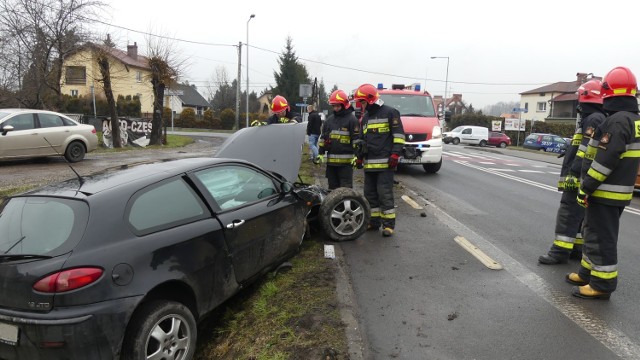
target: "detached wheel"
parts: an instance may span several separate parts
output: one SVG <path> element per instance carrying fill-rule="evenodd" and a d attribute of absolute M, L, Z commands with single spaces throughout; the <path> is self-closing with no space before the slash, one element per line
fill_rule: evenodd
<path fill-rule="evenodd" d="M 500 142 L 499 147 L 502 148 L 506 148 L 507 146 L 506 142 Z"/>
<path fill-rule="evenodd" d="M 193 315 L 189 309 L 181 303 L 170 301 L 153 301 L 140 307 L 133 316 L 125 337 L 122 358 L 128 360 L 166 359 L 179 360 L 190 360 L 195 352 L 197 333 L 197 326 Z"/>
<path fill-rule="evenodd" d="M 84 144 L 78 141 L 73 141 L 68 145 L 64 155 L 67 160 L 72 163 L 78 162 L 83 160 L 86 152 Z"/>
<path fill-rule="evenodd" d="M 331 191 L 321 204 L 319 212 L 319 218 L 320 224 L 324 232 L 334 241 L 347 241 L 354 240 L 360 236 L 365 232 L 370 219 L 370 206 L 364 196 L 349 188 L 338 188 Z"/>
<path fill-rule="evenodd" d="M 437 163 L 428 163 L 422 164 L 423 168 L 425 172 L 431 174 L 435 173 L 439 171 L 442 165 L 442 159 L 439 159 L 441 160 Z"/>
<path fill-rule="evenodd" d="M 452 144 L 457 145 L 460 143 L 460 139 L 458 138 L 454 138 L 451 140 Z"/>

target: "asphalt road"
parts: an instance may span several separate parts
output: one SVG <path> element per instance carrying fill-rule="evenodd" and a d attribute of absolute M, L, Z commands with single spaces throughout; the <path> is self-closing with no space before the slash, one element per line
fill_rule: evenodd
<path fill-rule="evenodd" d="M 425 175 L 420 168 L 401 169 L 396 178 L 401 184 L 396 193 L 398 212 L 396 237 L 388 240 L 377 233 L 368 233 L 355 242 L 341 244 L 356 303 L 355 309 L 360 328 L 358 334 L 363 338 L 362 357 L 368 359 L 640 359 L 640 315 L 637 311 L 636 299 L 640 293 L 640 268 L 635 265 L 640 254 L 640 245 L 635 241 L 640 227 L 640 202 L 637 197 L 622 217 L 619 250 L 620 278 L 618 290 L 609 302 L 581 300 L 570 296 L 571 286 L 564 282 L 564 274 L 578 269 L 578 262 L 556 266 L 538 266 L 537 257 L 546 252 L 553 238 L 555 217 L 561 194 L 555 190 L 562 160 L 552 155 L 489 148 L 485 149 L 447 145 L 443 167 L 437 175 Z M 501 266 L 501 270 L 491 270 L 454 240 L 461 236 Z M 415 209 L 400 198 L 401 194 L 409 196 L 424 209 Z"/>

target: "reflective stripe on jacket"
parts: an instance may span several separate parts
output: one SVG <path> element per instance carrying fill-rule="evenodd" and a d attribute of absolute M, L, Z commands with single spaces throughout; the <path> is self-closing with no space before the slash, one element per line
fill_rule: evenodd
<path fill-rule="evenodd" d="M 602 126 L 600 139 L 596 146 L 595 156 L 582 181 L 581 188 L 586 194 L 590 195 L 590 201 L 615 206 L 625 206 L 629 204 L 633 196 L 634 186 L 640 161 L 640 114 L 626 111 L 619 111 L 608 117 Z M 593 140 L 593 146 L 597 141 Z"/>
<path fill-rule="evenodd" d="M 351 166 L 351 162 L 354 156 L 353 142 L 360 137 L 360 127 L 357 119 L 353 113 L 355 111 L 351 108 L 341 110 L 330 115 L 324 123 L 318 145 L 320 154 L 328 153 L 326 161 L 328 165 L 336 166 L 343 165 Z"/>
<path fill-rule="evenodd" d="M 365 171 L 383 171 L 389 169 L 388 161 L 391 154 L 395 154 L 400 155 L 405 142 L 405 136 L 399 111 L 391 106 L 384 105 L 374 105 L 365 112 L 362 122 L 362 133 L 361 138 L 365 141 L 367 151 L 365 155 L 363 164 Z"/>

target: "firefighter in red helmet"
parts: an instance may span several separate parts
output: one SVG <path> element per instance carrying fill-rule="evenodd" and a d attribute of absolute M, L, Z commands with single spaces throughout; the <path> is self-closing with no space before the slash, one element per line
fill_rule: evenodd
<path fill-rule="evenodd" d="M 562 264 L 567 263 L 569 258 L 576 259 L 582 259 L 582 247 L 583 241 L 581 233 L 581 227 L 584 216 L 584 208 L 577 203 L 577 196 L 583 160 L 588 143 L 597 129 L 606 119 L 602 105 L 601 81 L 597 79 L 592 79 L 581 85 L 578 89 L 578 102 L 577 111 L 579 115 L 579 119 L 576 124 L 576 130 L 571 143 L 565 153 L 557 189 L 562 192 L 560 203 L 557 213 L 555 228 L 555 237 L 552 245 L 547 254 L 538 258 L 539 263 L 546 265 Z"/>
<path fill-rule="evenodd" d="M 345 187 L 352 188 L 354 148 L 355 141 L 358 140 L 360 134 L 358 121 L 354 114 L 354 110 L 349 101 L 348 96 L 343 90 L 336 90 L 330 96 L 329 103 L 333 108 L 333 112 L 327 119 L 323 125 L 319 143 L 319 154 L 316 159 L 317 163 L 324 161 L 324 153 L 327 152 L 326 165 L 326 175 L 328 182 L 328 186 L 330 190 L 340 187 Z"/>
<path fill-rule="evenodd" d="M 600 137 L 591 139 L 584 159 L 593 159 L 582 179 L 577 197 L 577 202 L 586 208 L 583 230 L 584 242 L 582 262 L 578 272 L 567 274 L 565 280 L 575 286 L 572 292 L 574 296 L 587 299 L 608 299 L 617 288 L 618 270 L 617 246 L 620 216 L 633 197 L 634 185 L 640 160 L 640 118 L 636 96 L 637 82 L 633 73 L 627 67 L 616 67 L 604 76 L 602 84 L 603 108 L 608 117 L 600 128 Z"/>
<path fill-rule="evenodd" d="M 383 103 L 376 88 L 370 84 L 363 84 L 354 92 L 354 100 L 360 103 L 363 109 L 361 121 L 361 136 L 365 150 L 359 152 L 358 162 L 362 160 L 365 174 L 364 187 L 364 194 L 371 206 L 371 217 L 369 229 L 374 230 L 383 229 L 383 236 L 390 236 L 394 234 L 396 216 L 393 192 L 394 176 L 394 171 L 397 167 L 405 140 L 405 136 L 399 111 Z"/>
<path fill-rule="evenodd" d="M 278 95 L 273 98 L 271 103 L 270 108 L 272 115 L 264 121 L 254 120 L 251 124 L 251 126 L 260 126 L 265 125 L 276 124 L 297 123 L 297 122 L 290 110 L 290 107 L 287 100 L 282 95 Z"/>

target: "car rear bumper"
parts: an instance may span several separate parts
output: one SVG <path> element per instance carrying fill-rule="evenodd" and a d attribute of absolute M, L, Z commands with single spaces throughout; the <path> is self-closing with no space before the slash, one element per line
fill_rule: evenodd
<path fill-rule="evenodd" d="M 18 328 L 18 340 L 16 344 L 10 344 L 0 341 L 0 358 L 9 360 L 18 359 L 118 359 L 127 323 L 141 297 L 132 297 L 82 306 L 56 309 L 46 314 L 40 314 L 0 309 L 0 322 L 5 326 Z"/>

